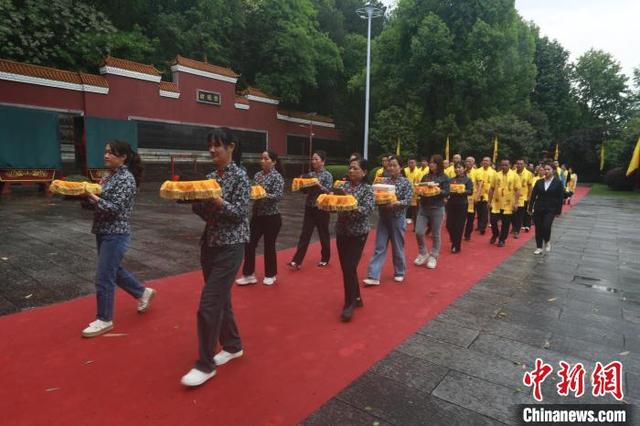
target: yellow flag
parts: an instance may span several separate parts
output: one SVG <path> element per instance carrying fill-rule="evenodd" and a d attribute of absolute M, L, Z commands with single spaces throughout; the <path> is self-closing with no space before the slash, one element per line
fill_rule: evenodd
<path fill-rule="evenodd" d="M 605 147 L 604 140 L 601 145 L 600 156 L 600 169 L 601 173 L 604 169 L 605 159 Z"/>
<path fill-rule="evenodd" d="M 400 138 L 397 139 L 396 154 L 398 156 L 400 156 Z"/>
<path fill-rule="evenodd" d="M 445 158 L 448 162 L 449 160 L 449 149 L 450 147 L 449 136 L 447 136 L 445 148 Z"/>
<path fill-rule="evenodd" d="M 558 161 L 559 157 L 559 143 L 557 143 L 556 146 L 555 150 L 554 159 L 556 161 Z"/>
<path fill-rule="evenodd" d="M 493 160 L 493 164 L 495 165 L 497 161 L 498 155 L 498 140 L 497 136 L 494 136 L 494 141 Z"/>
<path fill-rule="evenodd" d="M 626 175 L 627 176 L 631 175 L 632 173 L 640 167 L 640 136 L 639 138 L 634 149 L 632 156 Z"/>

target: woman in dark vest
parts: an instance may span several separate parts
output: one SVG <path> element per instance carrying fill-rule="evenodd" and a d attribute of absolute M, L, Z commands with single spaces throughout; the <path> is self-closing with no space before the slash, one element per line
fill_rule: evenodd
<path fill-rule="evenodd" d="M 449 195 L 449 199 L 446 206 L 446 225 L 452 245 L 451 253 L 459 253 L 461 249 L 461 242 L 467 216 L 468 204 L 468 197 L 473 194 L 473 184 L 471 180 L 465 173 L 465 167 L 462 162 L 456 162 L 454 166 L 455 177 L 449 181 L 449 186 L 450 190 Z M 464 192 L 455 192 L 451 190 L 452 185 L 464 185 Z"/>
<path fill-rule="evenodd" d="M 544 178 L 537 180 L 532 190 L 529 206 L 533 211 L 533 216 L 535 227 L 535 235 L 537 247 L 533 254 L 539 255 L 543 253 L 543 242 L 544 244 L 544 251 L 551 252 L 551 246 L 550 241 L 552 224 L 555 216 L 561 214 L 564 194 L 564 185 L 556 174 L 553 166 L 550 162 L 544 165 Z"/>

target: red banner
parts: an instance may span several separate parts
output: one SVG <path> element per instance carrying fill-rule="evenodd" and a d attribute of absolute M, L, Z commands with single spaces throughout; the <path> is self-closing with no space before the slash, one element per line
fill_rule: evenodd
<path fill-rule="evenodd" d="M 14 183 L 23 182 L 28 182 L 41 183 L 46 182 L 50 183 L 55 178 L 56 170 L 54 169 L 0 169 L 0 182 L 16 182 Z"/>

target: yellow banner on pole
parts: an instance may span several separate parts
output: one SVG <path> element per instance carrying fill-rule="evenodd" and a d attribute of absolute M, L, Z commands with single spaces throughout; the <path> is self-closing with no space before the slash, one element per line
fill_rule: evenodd
<path fill-rule="evenodd" d="M 640 167 L 640 137 L 639 137 L 633 152 L 631 160 L 628 169 L 625 176 L 629 176 L 636 170 Z"/>
<path fill-rule="evenodd" d="M 494 136 L 494 147 L 492 160 L 494 165 L 496 164 L 498 157 L 498 140 L 497 136 Z"/>

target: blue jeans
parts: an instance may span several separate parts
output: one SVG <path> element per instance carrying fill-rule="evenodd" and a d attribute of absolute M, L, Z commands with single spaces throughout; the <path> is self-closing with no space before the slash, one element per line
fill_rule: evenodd
<path fill-rule="evenodd" d="M 376 239 L 375 250 L 368 267 L 368 277 L 372 279 L 379 280 L 381 271 L 386 255 L 388 243 L 390 240 L 392 249 L 394 272 L 394 276 L 405 276 L 404 236 L 406 229 L 406 221 L 405 214 L 397 217 L 387 217 L 381 216 L 378 221 L 376 233 Z"/>
<path fill-rule="evenodd" d="M 124 255 L 127 251 L 130 239 L 130 234 L 104 234 L 96 236 L 98 252 L 98 262 L 95 283 L 96 287 L 97 305 L 97 319 L 105 321 L 111 321 L 113 317 L 116 285 L 120 287 L 135 298 L 139 298 L 143 295 L 145 288 L 138 280 L 121 266 Z"/>

